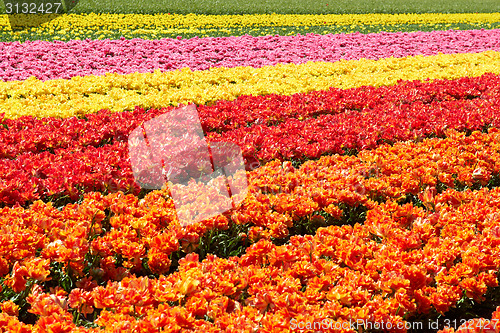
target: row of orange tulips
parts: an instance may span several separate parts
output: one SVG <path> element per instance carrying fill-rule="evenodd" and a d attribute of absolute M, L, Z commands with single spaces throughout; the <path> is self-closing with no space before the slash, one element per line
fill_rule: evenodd
<path fill-rule="evenodd" d="M 225 329 L 229 332 L 289 332 L 298 327 L 304 332 L 314 332 L 311 325 L 328 324 L 325 331 L 333 331 L 354 332 L 359 323 L 383 323 L 393 331 L 405 332 L 405 320 L 410 320 L 419 314 L 430 316 L 446 312 L 462 299 L 472 299 L 480 303 L 489 288 L 498 286 L 497 273 L 500 267 L 500 189 L 459 192 L 451 188 L 438 195 L 427 189 L 425 203 L 432 203 L 432 208 L 417 207 L 411 204 L 400 205 L 392 200 L 373 205 L 368 212 L 365 224 L 334 226 L 318 229 L 316 235 L 294 236 L 287 245 L 278 246 L 267 240 L 261 240 L 249 247 L 243 256 L 225 259 L 209 256 L 201 262 L 194 252 L 180 260 L 177 272 L 156 279 L 128 274 L 104 285 L 98 285 L 97 271 L 79 279 L 71 290 L 66 291 L 59 287 L 43 290 L 41 285 L 50 285 L 51 269 L 46 253 L 55 253 L 54 245 L 47 245 L 39 257 L 32 257 L 16 264 L 4 284 L 18 292 L 29 286 L 27 301 L 30 305 L 29 312 L 37 316 L 36 327 L 59 332 L 75 330 L 74 317 L 97 317 L 96 323 L 105 329 L 126 332 L 152 332 L 161 329 L 168 332 L 201 330 L 215 332 Z M 8 301 L 1 304 L 3 312 L 0 321 L 13 330 L 30 327 L 18 321 L 18 306 Z M 101 266 L 114 267 L 113 260 L 102 258 Z M 67 246 L 72 235 L 67 235 L 61 242 Z M 132 246 L 124 239 L 120 243 L 121 248 Z M 135 231 L 125 236 L 135 239 Z M 65 247 L 69 253 L 76 248 Z M 85 235 L 86 227 L 79 226 Z"/>

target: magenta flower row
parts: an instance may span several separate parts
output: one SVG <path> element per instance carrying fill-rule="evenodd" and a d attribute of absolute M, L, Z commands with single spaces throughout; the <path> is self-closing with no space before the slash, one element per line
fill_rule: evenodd
<path fill-rule="evenodd" d="M 165 71 L 188 67 L 194 70 L 204 70 L 214 67 L 231 67 L 244 66 L 259 67 L 284 63 L 305 63 L 309 61 L 320 61 L 333 62 L 341 59 L 354 60 L 363 58 L 372 59 L 426 55 L 482 52 L 488 50 L 500 50 L 500 30 L 452 30 L 448 31 L 381 33 L 363 34 L 359 33 L 349 34 L 321 35 L 313 34 L 290 36 L 271 36 L 253 37 L 248 35 L 236 37 L 209 37 L 205 38 L 146 40 L 139 39 L 125 40 L 90 40 L 62 42 L 37 41 L 0 43 L 0 79 L 5 81 L 22 80 L 34 76 L 41 80 L 62 78 L 67 79 L 75 76 L 102 75 L 109 73 L 127 74 L 137 72 L 152 72 L 157 69 Z"/>

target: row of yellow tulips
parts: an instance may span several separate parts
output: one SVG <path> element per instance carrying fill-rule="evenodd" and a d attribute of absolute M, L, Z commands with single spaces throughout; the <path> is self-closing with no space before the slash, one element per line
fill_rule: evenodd
<path fill-rule="evenodd" d="M 245 27 L 288 26 L 314 26 L 337 25 L 386 25 L 411 24 L 476 23 L 493 23 L 500 22 L 500 13 L 461 13 L 449 14 L 435 13 L 413 14 L 363 14 L 295 15 L 273 14 L 241 15 L 202 15 L 190 14 L 186 15 L 170 14 L 102 14 L 92 13 L 90 14 L 74 14 L 59 16 L 54 20 L 43 24 L 41 28 L 65 29 L 94 28 L 98 26 L 104 29 L 114 30 L 119 29 L 161 28 L 220 28 Z M 0 15 L 0 31 L 10 29 L 10 23 L 7 15 Z M 26 24 L 30 25 L 34 16 L 26 15 Z"/>

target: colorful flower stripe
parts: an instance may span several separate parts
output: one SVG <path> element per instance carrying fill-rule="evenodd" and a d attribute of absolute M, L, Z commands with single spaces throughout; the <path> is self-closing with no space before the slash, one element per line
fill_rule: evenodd
<path fill-rule="evenodd" d="M 72 316 L 96 313 L 96 323 L 106 330 L 125 331 L 152 331 L 160 329 L 215 332 L 231 327 L 236 331 L 250 331 L 256 328 L 268 332 L 292 332 L 308 323 L 320 323 L 327 319 L 342 332 L 358 332 L 358 327 L 352 328 L 349 322 L 384 323 L 393 327 L 404 327 L 405 321 L 434 310 L 443 314 L 465 297 L 480 302 L 489 287 L 498 287 L 496 273 L 500 268 L 500 228 L 499 213 L 500 189 L 478 191 L 457 192 L 451 189 L 439 195 L 427 195 L 435 206 L 427 210 L 408 204 L 401 206 L 392 201 L 375 205 L 368 211 L 365 225 L 320 228 L 315 236 L 294 236 L 288 244 L 280 247 L 264 239 L 249 247 L 244 255 L 227 259 L 210 256 L 200 263 L 197 254 L 192 253 L 180 260 L 178 270 L 174 273 L 154 279 L 132 275 L 129 269 L 136 266 L 136 273 L 141 273 L 140 260 L 147 257 L 153 263 L 169 264 L 167 253 L 173 247 L 167 232 L 155 219 L 150 219 L 146 225 L 136 226 L 140 233 L 130 228 L 130 222 L 124 219 L 112 219 L 112 229 L 104 237 L 104 242 L 86 241 L 90 235 L 102 233 L 103 206 L 97 197 L 87 198 L 81 206 L 74 205 L 60 212 L 41 203 L 37 208 L 52 217 L 41 224 L 32 222 L 30 215 L 40 213 L 11 210 L 17 217 L 17 228 L 13 228 L 11 220 L 0 217 L 1 228 L 12 232 L 2 234 L 5 245 L 0 250 L 4 256 L 23 256 L 13 266 L 3 259 L 2 274 L 8 274 L 5 286 L 19 293 L 29 286 L 27 299 L 31 313 L 38 315 L 34 326 L 19 323 L 17 306 L 8 301 L 1 304 L 0 322 L 13 331 L 21 327 L 26 330 L 38 327 L 68 331 L 75 328 Z M 71 271 L 78 277 L 77 285 L 68 292 L 58 288 L 52 292 L 41 288 L 51 277 L 50 262 L 70 262 Z M 133 254 L 140 265 L 127 262 L 123 267 L 112 257 L 117 253 L 110 248 Z M 97 257 L 99 264 L 88 277 L 82 274 L 83 265 Z M 10 238 L 22 245 L 16 253 L 8 246 Z M 104 279 L 109 281 L 105 286 L 98 286 L 97 281 Z M 140 247 L 140 242 L 149 243 L 150 248 Z M 314 332 L 314 328 L 306 328 L 303 332 Z M 40 258 L 35 256 L 36 250 L 41 250 Z M 67 223 L 58 222 L 65 215 Z M 135 210 L 129 204 L 121 207 Z M 103 249 L 97 244 L 107 244 Z"/>
<path fill-rule="evenodd" d="M 168 14 L 102 14 L 93 13 L 89 14 L 71 14 L 57 17 L 43 25 L 41 29 L 60 29 L 64 30 L 81 29 L 99 29 L 104 33 L 108 30 L 129 30 L 146 29 L 151 30 L 179 28 L 216 28 L 274 26 L 313 26 L 336 25 L 379 25 L 412 24 L 465 23 L 489 23 L 500 22 L 500 13 L 464 13 L 446 14 L 436 13 L 414 14 L 360 14 L 296 15 L 274 14 L 238 15 L 202 15 L 190 14 L 186 15 Z M 0 29 L 9 31 L 10 25 L 7 15 L 0 15 Z M 37 22 L 32 22 L 35 27 Z"/>
<path fill-rule="evenodd" d="M 0 120 L 0 230 L 0 327 L 19 332 L 158 332 L 271 332 L 314 331 L 328 319 L 331 326 L 324 331 L 361 332 L 371 328 L 352 327 L 351 322 L 384 323 L 387 331 L 405 332 L 405 322 L 445 313 L 468 302 L 482 303 L 490 290 L 499 291 L 500 245 L 500 52 L 480 52 L 461 40 L 470 53 L 394 59 L 373 60 L 341 61 L 329 63 L 278 64 L 281 51 L 264 55 L 277 65 L 227 68 L 198 71 L 159 68 L 155 73 L 110 74 L 103 76 L 0 82 L 0 110 L 9 118 Z M 206 196 L 184 195 L 188 207 L 176 207 L 167 189 L 140 194 L 128 161 L 127 138 L 131 130 L 143 122 L 170 110 L 172 105 L 198 103 L 202 124 L 209 141 L 230 141 L 241 146 L 252 171 L 247 172 L 249 189 L 242 205 L 193 225 L 181 226 L 178 217 L 211 210 L 220 189 L 226 189 L 225 181 L 196 185 Z M 162 29 L 171 33 L 210 30 L 228 32 L 252 28 L 252 16 L 226 16 L 224 23 L 204 16 L 131 15 L 67 16 L 26 32 L 10 32 L 0 26 L 0 39 L 7 35 L 16 38 L 39 32 L 67 36 L 100 29 L 103 36 L 118 33 L 132 17 L 142 33 L 154 38 L 171 18 L 180 26 Z M 314 16 L 262 15 L 253 27 L 266 30 L 259 22 L 281 29 L 279 24 L 306 22 Z M 460 15 L 399 15 L 407 23 L 418 25 L 424 16 L 431 24 L 441 24 L 442 16 L 460 24 Z M 500 25 L 500 13 L 468 17 L 470 24 Z M 379 16 L 359 15 L 369 23 L 398 28 L 395 16 L 377 22 Z M 142 53 L 159 64 L 161 54 L 171 50 L 149 51 Z M 343 36 L 358 39 L 357 53 L 366 52 L 364 35 Z M 250 244 L 244 255 L 223 259 L 235 245 L 238 251 Z M 212 235 L 235 236 L 228 247 L 217 238 Z M 316 158 L 295 168 L 289 160 Z M 212 51 L 197 50 L 200 55 L 219 61 Z M 120 63 L 99 64 L 97 70 L 120 67 Z M 356 156 L 330 154 L 362 149 Z M 321 22 L 310 23 L 299 27 L 321 29 Z M 213 242 L 219 244 L 217 256 L 211 255 Z M 74 16 L 92 21 L 72 24 Z M 287 44 L 300 58 L 301 48 Z M 490 318 L 500 320 L 500 307 Z M 66 75 L 57 67 L 50 75 Z M 434 81 L 441 78 L 456 78 L 454 82 Z M 20 45 L 8 43 L 9 53 Z M 496 35 L 487 44 L 498 46 Z M 355 27 L 363 22 L 343 21 Z M 9 60 L 6 66 L 24 66 Z M 357 49 L 355 40 L 345 47 Z M 213 46 L 226 51 L 228 44 Z M 399 78 L 418 81 L 398 83 Z M 376 52 L 385 51 L 380 41 Z M 456 39 L 449 44 L 457 51 Z M 195 250 L 206 259 L 201 262 Z M 133 43 L 122 40 L 108 43 Z M 435 135 L 443 138 L 423 139 Z"/>
<path fill-rule="evenodd" d="M 9 118 L 16 118 L 24 115 L 68 117 L 74 115 L 96 112 L 104 108 L 113 111 L 133 110 L 135 106 L 151 108 L 190 103 L 203 104 L 211 103 L 221 99 L 232 100 L 241 95 L 291 94 L 295 93 L 322 90 L 334 87 L 346 89 L 355 87 L 393 85 L 402 80 L 453 79 L 467 76 L 474 77 L 488 72 L 500 74 L 500 52 L 488 51 L 482 53 L 408 57 L 377 60 L 357 60 L 328 63 L 319 62 L 296 65 L 290 64 L 258 68 L 245 67 L 229 68 L 213 68 L 208 71 L 192 71 L 188 69 L 176 71 L 121 75 L 117 74 L 109 74 L 103 76 L 74 77 L 69 80 L 51 80 L 42 82 L 33 78 L 23 81 L 0 82 L 0 112 Z"/>
<path fill-rule="evenodd" d="M 474 107 L 478 102 L 485 106 L 496 103 L 500 89 L 500 75 L 486 74 L 476 78 L 463 78 L 455 80 L 437 80 L 433 82 L 401 82 L 393 86 L 379 87 L 365 87 L 343 90 L 332 88 L 326 91 L 320 91 L 290 95 L 242 96 L 233 101 L 218 101 L 214 106 L 198 106 L 200 121 L 205 132 L 222 133 L 254 125 L 263 124 L 275 126 L 291 119 L 305 119 L 322 115 L 363 110 L 359 117 L 368 117 L 373 112 L 386 108 L 392 112 L 406 108 L 406 112 L 415 106 L 436 109 L 444 109 L 449 113 L 458 106 Z M 171 108 L 145 110 L 138 108 L 130 112 L 111 112 L 102 110 L 95 114 L 89 114 L 84 118 L 36 118 L 29 116 L 16 119 L 3 119 L 0 128 L 0 157 L 11 159 L 26 152 L 37 153 L 62 148 L 84 147 L 91 146 L 98 147 L 104 144 L 127 140 L 130 133 L 144 122 L 172 110 Z M 469 129 L 478 129 L 490 122 L 496 106 L 489 110 L 474 110 L 474 114 L 482 114 L 485 118 L 477 122 L 469 123 Z M 451 122 L 464 112 L 459 110 L 449 120 L 448 127 L 456 128 Z M 445 101 L 461 101 L 466 104 L 454 103 L 440 104 Z M 414 124 L 412 128 L 423 128 Z M 488 115 L 484 112 L 493 112 Z"/>
<path fill-rule="evenodd" d="M 241 66 L 261 67 L 285 63 L 301 64 L 310 61 L 318 61 L 333 62 L 341 60 L 378 59 L 392 57 L 396 58 L 419 55 L 429 55 L 461 53 L 475 53 L 491 50 L 500 51 L 500 29 L 492 30 L 446 31 L 403 33 L 395 33 L 334 35 L 278 36 L 253 37 L 249 36 L 218 38 L 195 38 L 187 40 L 165 39 L 152 41 L 137 39 L 130 40 L 80 41 L 75 40 L 65 43 L 35 41 L 22 43 L 0 43 L 0 79 L 6 81 L 28 79 L 31 75 L 43 81 L 51 79 L 68 79 L 75 76 L 102 75 L 109 73 L 128 74 L 136 72 L 152 72 L 157 69 L 164 71 L 188 67 L 192 70 L 206 70 L 212 67 L 222 67 L 231 68 Z"/>
<path fill-rule="evenodd" d="M 293 112 L 277 126 L 254 125 L 219 134 L 213 131 L 207 134 L 208 141 L 228 141 L 240 145 L 250 170 L 255 163 L 262 164 L 275 158 L 286 159 L 316 158 L 326 153 L 342 153 L 348 149 L 372 148 L 384 142 L 420 139 L 431 134 L 442 136 L 446 128 L 475 130 L 491 126 L 498 126 L 497 122 L 500 111 L 500 95 L 494 93 L 498 91 L 490 78 L 498 80 L 498 76 L 486 75 L 480 79 L 461 79 L 448 87 L 455 96 L 462 96 L 464 100 L 447 100 L 452 98 L 444 92 L 441 96 L 446 101 L 429 101 L 428 97 L 410 104 L 405 99 L 396 104 L 390 96 L 405 98 L 404 94 L 391 94 L 391 88 L 372 89 L 367 95 L 378 97 L 361 101 L 375 104 L 361 111 L 351 111 L 301 120 L 293 118 Z M 4 185 L 0 197 L 4 204 L 24 203 L 47 197 L 54 199 L 66 195 L 75 201 L 84 191 L 115 191 L 120 190 L 138 194 L 140 190 L 135 182 L 131 169 L 126 138 L 132 129 L 140 123 L 129 117 L 114 117 L 121 121 L 129 119 L 130 123 L 123 122 L 123 129 L 104 128 L 103 132 L 86 131 L 89 135 L 78 138 L 74 132 L 60 138 L 49 134 L 49 143 L 28 141 L 26 147 L 50 147 L 50 140 L 54 141 L 83 143 L 93 140 L 103 143 L 105 139 L 111 141 L 113 131 L 118 134 L 112 145 L 95 146 L 70 145 L 66 148 L 52 148 L 54 153 L 24 153 L 13 160 L 7 159 L 0 160 L 0 175 Z M 318 105 L 316 110 L 305 105 L 305 117 L 324 112 L 324 105 Z M 374 103 L 384 90 L 388 91 L 388 103 Z M 428 90 L 422 89 L 420 93 L 425 96 L 425 92 L 432 92 L 438 83 L 426 83 Z M 283 104 L 277 103 L 268 115 L 280 115 L 272 110 L 283 109 Z M 415 96 L 419 95 L 413 84 L 406 91 Z M 213 116 L 207 111 L 204 124 L 210 123 L 206 119 L 217 119 L 217 114 Z M 488 90 L 483 94 L 473 88 L 474 84 Z M 146 118 L 145 114 L 137 111 L 139 121 Z M 4 144 L 7 149 L 12 145 L 12 137 Z M 109 121 L 109 117 L 104 116 L 97 124 Z M 333 105 L 344 107 L 338 100 L 333 100 Z M 155 110 L 152 116 L 162 114 L 161 110 Z M 33 132 L 45 131 L 45 126 Z M 367 107 L 354 104 L 350 107 Z M 468 80 L 475 83 L 468 86 Z M 269 105 L 261 104 L 265 109 Z M 38 135 L 36 139 L 44 138 Z"/>

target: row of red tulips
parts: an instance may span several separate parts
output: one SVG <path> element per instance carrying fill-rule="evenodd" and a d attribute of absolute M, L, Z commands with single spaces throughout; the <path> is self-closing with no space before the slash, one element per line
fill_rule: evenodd
<path fill-rule="evenodd" d="M 337 89 L 291 95 L 243 96 L 233 101 L 220 101 L 211 106 L 199 106 L 198 110 L 203 129 L 207 132 L 214 131 L 220 133 L 252 125 L 260 124 L 271 125 L 280 123 L 293 118 L 304 119 L 325 114 L 336 114 L 349 111 L 377 109 L 391 107 L 395 105 L 399 107 L 411 105 L 415 103 L 427 105 L 431 104 L 436 107 L 445 101 L 476 99 L 497 101 L 500 82 L 500 75 L 487 74 L 476 78 L 463 78 L 456 80 L 437 80 L 433 82 L 402 82 L 398 85 L 386 87 L 364 87 L 345 90 Z M 115 141 L 126 141 L 131 131 L 145 121 L 171 110 L 171 108 L 145 110 L 138 108 L 134 111 L 114 113 L 104 110 L 96 114 L 88 114 L 84 120 L 74 117 L 64 119 L 24 117 L 16 119 L 3 119 L 0 129 L 0 158 L 12 158 L 27 152 L 37 153 L 48 150 L 86 146 L 98 146 Z"/>
<path fill-rule="evenodd" d="M 360 111 L 349 111 L 334 115 L 330 114 L 304 120 L 291 118 L 276 126 L 254 125 L 219 134 L 210 132 L 206 137 L 211 141 L 226 141 L 236 143 L 241 147 L 245 158 L 254 158 L 260 161 L 266 161 L 274 159 L 313 159 L 325 154 L 344 153 L 352 149 L 357 150 L 374 148 L 383 143 L 392 143 L 397 141 L 414 140 L 418 141 L 427 136 L 443 136 L 445 129 L 468 130 L 475 130 L 482 129 L 487 126 L 499 126 L 500 99 L 488 100 L 476 99 L 424 104 L 420 102 L 416 102 L 410 105 L 383 105 Z"/>
<path fill-rule="evenodd" d="M 249 247 L 243 256 L 225 259 L 209 256 L 200 263 L 194 252 L 179 261 L 178 272 L 157 278 L 137 277 L 115 259 L 126 250 L 135 252 L 136 260 L 155 257 L 151 252 L 165 254 L 172 250 L 165 237 L 167 230 L 157 219 L 150 219 L 146 225 L 130 227 L 130 220 L 117 215 L 111 219 L 112 229 L 100 237 L 108 252 L 87 238 L 104 232 L 102 204 L 95 195 L 89 196 L 81 206 L 73 205 L 59 212 L 42 203 L 28 212 L 17 209 L 19 223 L 14 227 L 8 219 L 1 218 L 2 228 L 10 230 L 1 237 L 13 237 L 22 244 L 30 241 L 32 246 L 10 267 L 4 266 L 3 275 L 10 273 L 4 282 L 4 292 L 11 290 L 27 295 L 28 312 L 36 316 L 34 328 L 67 332 L 75 329 L 75 318 L 92 320 L 94 313 L 98 326 L 121 332 L 153 332 L 163 328 L 168 332 L 192 331 L 221 332 L 259 331 L 264 332 L 314 332 L 320 327 L 327 332 L 357 332 L 361 325 L 382 325 L 392 332 L 406 332 L 405 321 L 423 315 L 431 316 L 448 311 L 466 298 L 481 303 L 488 288 L 498 287 L 497 273 L 500 268 L 500 189 L 460 192 L 450 189 L 438 195 L 429 190 L 419 192 L 432 207 L 423 208 L 390 200 L 370 207 L 364 225 L 331 226 L 319 229 L 315 235 L 293 236 L 287 245 L 279 246 L 263 239 Z M 0 303 L 1 312 L 0 323 L 12 330 L 27 331 L 33 327 L 19 321 L 19 306 L 11 301 Z M 69 263 L 66 269 L 78 278 L 76 284 L 65 291 L 61 286 L 49 290 L 50 280 L 54 278 L 53 262 Z M 3 259 L 13 252 L 5 238 L 0 249 Z M 80 270 L 84 261 L 99 263 L 88 272 Z M 139 237 L 150 244 L 150 250 L 138 246 Z M 34 222 L 33 214 L 45 215 L 44 223 Z M 63 214 L 74 216 L 64 224 L 58 219 Z M 130 214 L 137 214 L 137 209 L 124 204 L 121 209 L 130 209 Z M 104 275 L 108 283 L 100 285 Z M 80 331 L 98 331 L 89 329 L 80 328 Z"/>

